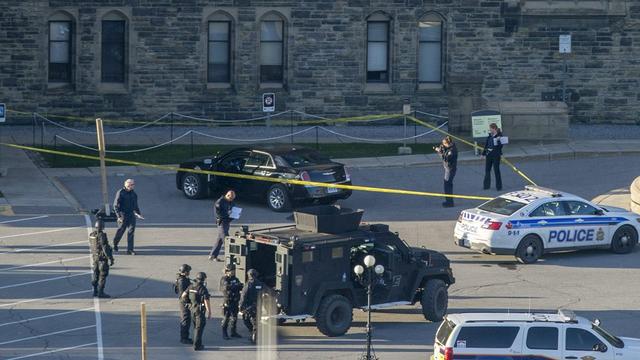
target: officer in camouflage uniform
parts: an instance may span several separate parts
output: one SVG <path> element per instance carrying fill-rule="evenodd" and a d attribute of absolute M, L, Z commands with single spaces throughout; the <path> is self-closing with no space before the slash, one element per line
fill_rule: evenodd
<path fill-rule="evenodd" d="M 194 283 L 189 286 L 187 290 L 183 293 L 183 297 L 188 297 L 191 305 L 191 315 L 194 326 L 194 335 L 193 340 L 194 350 L 198 351 L 204 349 L 202 342 L 202 336 L 206 323 L 206 319 L 211 319 L 210 295 L 206 286 L 206 274 L 203 272 L 199 272 L 196 276 Z M 205 315 L 205 309 L 206 311 L 206 318 Z"/>
<path fill-rule="evenodd" d="M 263 284 L 258 278 L 258 272 L 254 269 L 249 269 L 247 273 L 248 277 L 248 281 L 242 292 L 242 297 L 240 310 L 242 311 L 244 322 L 251 334 L 250 339 L 255 344 L 257 336 L 257 308 L 258 296 L 262 290 Z"/>
<path fill-rule="evenodd" d="M 225 268 L 225 273 L 220 282 L 220 290 L 223 294 L 223 311 L 222 332 L 224 340 L 229 340 L 230 338 L 227 330 L 229 323 L 231 326 L 231 337 L 241 338 L 236 329 L 237 317 L 239 309 L 240 293 L 243 287 L 243 285 L 235 275 L 235 264 L 227 264 Z"/>
<path fill-rule="evenodd" d="M 179 295 L 180 327 L 180 342 L 184 344 L 192 344 L 193 340 L 189 336 L 191 321 L 191 312 L 189 299 L 181 296 L 188 288 L 191 284 L 191 280 L 189 278 L 191 267 L 187 264 L 183 264 L 179 269 L 176 280 L 174 284 L 174 292 Z"/>
<path fill-rule="evenodd" d="M 108 242 L 107 236 L 104 231 L 104 224 L 103 220 L 98 219 L 95 224 L 95 230 L 91 233 L 89 237 L 92 259 L 92 276 L 93 296 L 101 298 L 110 298 L 110 296 L 104 292 L 105 285 L 109 270 L 109 266 L 114 264 L 114 259 L 112 253 L 112 249 Z"/>

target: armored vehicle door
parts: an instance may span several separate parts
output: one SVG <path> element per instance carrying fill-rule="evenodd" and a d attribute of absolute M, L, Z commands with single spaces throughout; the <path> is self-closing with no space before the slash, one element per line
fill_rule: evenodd
<path fill-rule="evenodd" d="M 290 286 L 290 265 L 291 261 L 289 251 L 288 249 L 278 245 L 275 255 L 276 269 L 276 275 L 275 290 L 279 291 L 281 295 L 280 298 L 280 304 L 286 309 L 290 308 L 288 302 L 290 298 L 289 294 Z"/>
<path fill-rule="evenodd" d="M 231 236 L 226 238 L 225 245 L 226 263 L 234 263 L 236 266 L 236 276 L 242 283 L 246 283 L 246 271 L 251 268 L 251 257 L 246 255 L 249 253 L 248 246 L 255 242 L 249 241 L 249 245 L 244 237 Z"/>
<path fill-rule="evenodd" d="M 372 250 L 372 254 L 376 259 L 376 263 L 384 266 L 385 270 L 381 278 L 377 291 L 386 296 L 375 301 L 377 303 L 382 303 L 404 301 L 409 301 L 412 295 L 408 289 L 411 280 L 401 253 L 395 244 L 384 242 L 377 242 L 375 247 Z"/>

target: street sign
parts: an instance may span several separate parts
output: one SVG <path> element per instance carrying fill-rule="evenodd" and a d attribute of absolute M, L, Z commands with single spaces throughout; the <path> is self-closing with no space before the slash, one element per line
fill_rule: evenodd
<path fill-rule="evenodd" d="M 472 138 L 487 138 L 489 131 L 489 124 L 495 123 L 501 130 L 502 126 L 501 121 L 501 116 L 500 112 L 492 110 L 482 110 L 471 113 L 472 127 Z"/>
<path fill-rule="evenodd" d="M 0 123 L 2 123 L 6 121 L 6 107 L 4 103 L 0 103 Z"/>
<path fill-rule="evenodd" d="M 276 105 L 275 93 L 264 93 L 262 98 L 263 100 L 263 112 L 275 112 L 275 103 Z"/>
<path fill-rule="evenodd" d="M 569 34 L 567 35 L 559 35 L 559 52 L 562 54 L 567 54 L 571 53 L 571 35 Z"/>

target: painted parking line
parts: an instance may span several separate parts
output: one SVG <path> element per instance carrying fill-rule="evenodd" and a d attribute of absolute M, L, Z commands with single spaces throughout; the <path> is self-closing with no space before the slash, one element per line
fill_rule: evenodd
<path fill-rule="evenodd" d="M 35 267 L 44 265 L 61 263 L 76 261 L 81 259 L 85 259 L 91 256 L 83 256 L 81 257 L 77 257 L 65 259 L 61 259 L 53 261 L 44 262 L 40 263 L 30 264 L 18 266 L 9 267 L 9 268 L 0 269 L 0 273 L 7 272 L 13 270 L 31 267 Z"/>
<path fill-rule="evenodd" d="M 17 302 L 5 304 L 0 304 L 0 308 L 13 306 L 25 303 L 36 302 L 44 300 L 60 298 L 75 295 L 92 292 L 92 290 L 82 290 L 84 291 L 80 291 L 67 293 L 55 295 L 40 298 L 23 300 Z"/>
<path fill-rule="evenodd" d="M 85 243 L 87 241 L 76 241 L 74 242 L 65 243 L 59 244 L 54 244 L 45 246 L 30 248 L 26 248 L 18 249 L 11 251 L 0 252 L 0 255 L 7 254 L 19 253 L 24 252 L 49 248 L 63 246 L 75 244 Z"/>
<path fill-rule="evenodd" d="M 47 230 L 35 232 L 18 234 L 2 236 L 1 235 L 0 239 L 12 238 L 17 237 L 27 236 L 44 234 L 49 233 L 65 231 L 81 228 L 81 226 L 77 226 L 75 227 L 70 227 L 57 229 Z"/>
<path fill-rule="evenodd" d="M 45 355 L 50 354 L 67 351 L 96 345 L 96 343 L 87 343 L 89 344 L 85 344 L 76 346 L 57 349 L 42 352 L 21 356 L 15 357 L 7 359 L 8 360 L 15 360 L 24 359 Z"/>
<path fill-rule="evenodd" d="M 96 335 L 98 356 L 98 360 L 103 360 L 104 358 L 103 344 L 102 333 L 102 325 L 100 305 L 99 298 L 94 297 L 94 308 L 96 327 Z M 87 231 L 88 236 L 90 237 L 93 230 L 91 219 L 89 215 L 84 215 L 85 220 L 85 224 Z M 89 259 L 90 268 L 93 268 L 92 258 Z M 91 244 L 88 245 L 91 246 Z"/>
<path fill-rule="evenodd" d="M 2 342 L 1 341 L 0 346 L 31 340 L 50 336 L 56 335 L 73 332 L 87 329 L 96 327 L 94 326 L 96 325 L 88 325 L 90 326 L 85 326 L 76 328 L 63 330 L 44 334 L 33 336 Z"/>
<path fill-rule="evenodd" d="M 38 283 L 53 281 L 64 279 L 72 278 L 73 277 L 83 276 L 93 273 L 91 272 L 83 272 L 81 273 L 56 277 L 38 280 L 20 283 L 2 286 L 0 289 L 1 290 L 23 286 L 30 285 Z"/>
<path fill-rule="evenodd" d="M 87 307 L 89 308 L 85 308 L 76 310 L 67 311 L 59 313 L 25 319 L 18 321 L 11 322 L 0 324 L 0 327 L 19 324 L 38 320 L 55 317 L 67 315 L 75 313 L 82 312 L 95 309 L 93 308 L 95 307 Z"/>
<path fill-rule="evenodd" d="M 40 215 L 42 216 L 37 216 L 33 217 L 25 218 L 10 220 L 0 222 L 0 224 L 14 223 L 17 222 L 27 221 L 45 218 L 49 217 L 49 215 Z"/>

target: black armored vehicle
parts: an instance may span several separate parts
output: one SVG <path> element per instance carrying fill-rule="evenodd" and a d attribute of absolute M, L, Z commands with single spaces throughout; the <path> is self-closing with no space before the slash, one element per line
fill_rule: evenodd
<path fill-rule="evenodd" d="M 236 264 L 237 277 L 244 282 L 247 270 L 252 268 L 258 271 L 261 279 L 275 294 L 279 322 L 315 318 L 319 331 L 328 336 L 340 336 L 347 332 L 352 322 L 352 309 L 357 308 L 365 309 L 367 305 L 367 290 L 354 272 L 354 267 L 363 263 L 364 256 L 372 255 L 376 258 L 376 264 L 384 265 L 384 272 L 376 278 L 372 293 L 372 309 L 376 309 L 420 303 L 425 319 L 439 322 L 446 314 L 448 306 L 448 287 L 455 282 L 449 260 L 441 253 L 427 249 L 410 247 L 395 233 L 390 231 L 387 224 L 361 224 L 362 210 L 355 211 L 335 206 L 316 206 L 302 209 L 293 213 L 297 224 L 255 230 L 251 231 L 245 226 L 242 231 L 228 237 L 225 242 L 226 262 Z"/>

